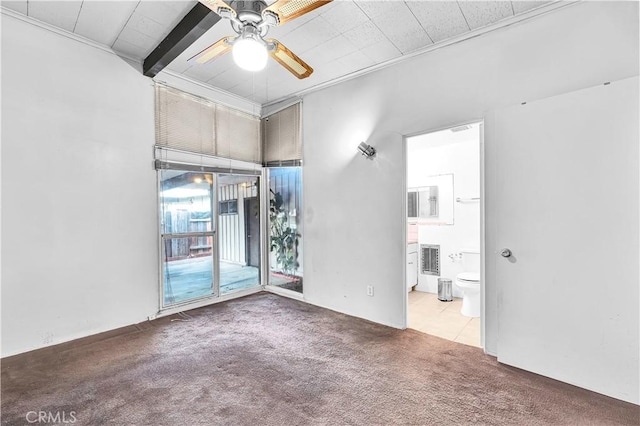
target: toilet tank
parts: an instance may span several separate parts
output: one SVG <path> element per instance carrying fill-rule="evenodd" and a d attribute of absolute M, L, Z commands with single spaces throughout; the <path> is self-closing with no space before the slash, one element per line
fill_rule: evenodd
<path fill-rule="evenodd" d="M 462 267 L 464 272 L 480 272 L 480 253 L 478 249 L 470 249 L 466 248 L 461 250 L 461 259 Z"/>

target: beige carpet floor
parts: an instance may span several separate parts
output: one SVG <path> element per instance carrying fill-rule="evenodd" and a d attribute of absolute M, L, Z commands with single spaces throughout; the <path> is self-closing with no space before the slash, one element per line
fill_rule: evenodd
<path fill-rule="evenodd" d="M 401 331 L 270 294 L 262 293 L 189 312 L 190 320 L 173 316 L 110 333 L 5 359 L 2 364 L 2 425 L 29 425 L 25 416 L 31 411 L 74 414 L 75 425 L 458 425 L 471 424 L 502 425 L 640 425 L 639 407 L 497 363 L 479 349 L 409 330 Z"/>

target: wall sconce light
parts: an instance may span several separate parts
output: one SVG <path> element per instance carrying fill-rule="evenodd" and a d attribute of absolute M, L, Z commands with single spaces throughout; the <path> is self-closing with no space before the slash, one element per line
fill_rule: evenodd
<path fill-rule="evenodd" d="M 364 142 L 361 142 L 358 147 L 359 152 L 364 156 L 369 159 L 373 159 L 373 158 L 376 154 L 376 149 L 370 145 Z"/>

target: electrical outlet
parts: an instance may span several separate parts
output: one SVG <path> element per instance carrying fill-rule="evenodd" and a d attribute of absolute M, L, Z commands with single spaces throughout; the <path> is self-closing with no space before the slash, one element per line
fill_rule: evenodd
<path fill-rule="evenodd" d="M 369 285 L 368 287 L 367 285 L 367 295 L 370 296 L 374 296 L 374 287 Z"/>

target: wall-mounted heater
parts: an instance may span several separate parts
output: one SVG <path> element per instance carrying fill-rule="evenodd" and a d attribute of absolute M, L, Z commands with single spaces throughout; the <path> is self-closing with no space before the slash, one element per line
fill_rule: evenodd
<path fill-rule="evenodd" d="M 436 245 L 420 244 L 420 255 L 421 273 L 425 275 L 433 275 L 440 276 L 440 245 Z"/>

